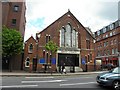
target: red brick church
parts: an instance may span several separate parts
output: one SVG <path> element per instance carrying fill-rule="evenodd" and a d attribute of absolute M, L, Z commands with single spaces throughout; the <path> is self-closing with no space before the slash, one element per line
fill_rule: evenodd
<path fill-rule="evenodd" d="M 69 72 L 73 72 L 82 71 L 86 69 L 86 65 L 87 66 L 87 70 L 94 70 L 94 39 L 93 34 L 89 28 L 84 27 L 72 13 L 68 10 L 68 12 L 64 14 L 64 15 L 60 17 L 55 21 L 43 30 L 40 32 L 36 34 L 36 38 L 35 39 L 31 36 L 25 43 L 24 58 L 23 66 L 24 70 L 31 72 L 41 72 L 45 71 L 46 72 L 51 71 L 53 72 L 58 71 L 59 73 L 61 63 L 63 62 L 65 63 L 65 67 L 68 73 Z M 53 54 L 51 59 L 51 53 L 45 49 L 45 44 L 52 40 L 58 47 L 59 47 L 57 51 L 54 55 Z"/>

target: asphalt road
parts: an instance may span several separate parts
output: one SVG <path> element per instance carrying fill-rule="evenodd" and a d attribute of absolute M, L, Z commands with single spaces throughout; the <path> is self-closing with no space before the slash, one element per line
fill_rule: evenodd
<path fill-rule="evenodd" d="M 47 77 L 2 77 L 2 86 L 0 86 L 1 89 L 1 87 L 6 89 L 10 88 L 8 89 L 13 88 L 22 88 L 22 90 L 24 90 L 24 88 L 32 88 L 30 89 L 35 88 L 84 88 L 84 89 L 86 88 L 98 90 L 108 90 L 108 88 L 102 87 L 101 87 L 97 84 L 95 78 L 96 80 L 96 75 L 98 74 L 94 74 L 90 75 L 83 75 L 67 76 L 57 76 L 51 77 L 53 76 L 49 77 L 51 76 Z"/>

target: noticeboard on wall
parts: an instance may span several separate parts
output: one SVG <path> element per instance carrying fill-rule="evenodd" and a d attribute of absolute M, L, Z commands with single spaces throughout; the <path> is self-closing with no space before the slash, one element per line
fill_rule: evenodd
<path fill-rule="evenodd" d="M 82 63 L 83 65 L 87 63 L 86 62 L 85 58 L 82 58 Z"/>
<path fill-rule="evenodd" d="M 50 63 L 55 64 L 56 64 L 56 58 L 52 58 L 52 62 Z"/>
<path fill-rule="evenodd" d="M 43 58 L 42 57 L 39 61 L 40 64 L 45 64 L 45 59 Z"/>

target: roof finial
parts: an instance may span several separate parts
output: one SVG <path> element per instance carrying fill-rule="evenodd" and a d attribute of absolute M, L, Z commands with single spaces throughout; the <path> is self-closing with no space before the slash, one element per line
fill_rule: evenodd
<path fill-rule="evenodd" d="M 70 10 L 71 9 L 68 9 L 68 13 Z"/>

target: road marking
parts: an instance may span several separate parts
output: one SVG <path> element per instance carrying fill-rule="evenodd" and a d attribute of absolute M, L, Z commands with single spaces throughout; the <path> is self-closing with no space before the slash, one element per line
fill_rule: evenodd
<path fill-rule="evenodd" d="M 77 83 L 65 84 L 60 84 L 60 86 L 66 86 L 75 85 L 79 85 L 88 84 L 92 84 L 97 82 L 88 82 L 86 83 Z"/>
<path fill-rule="evenodd" d="M 67 79 L 71 80 L 74 79 L 82 79 L 87 78 L 85 79 L 90 78 L 95 78 L 93 77 L 76 77 L 74 78 L 64 78 Z"/>
<path fill-rule="evenodd" d="M 39 83 L 52 82 L 57 82 L 68 81 L 66 80 L 52 80 L 48 81 L 23 81 L 20 83 Z"/>
<path fill-rule="evenodd" d="M 17 88 L 30 87 L 37 87 L 39 85 L 14 85 L 12 86 L 0 86 L 0 88 Z"/>
<path fill-rule="evenodd" d="M 24 77 L 27 78 L 55 78 L 53 77 Z"/>

